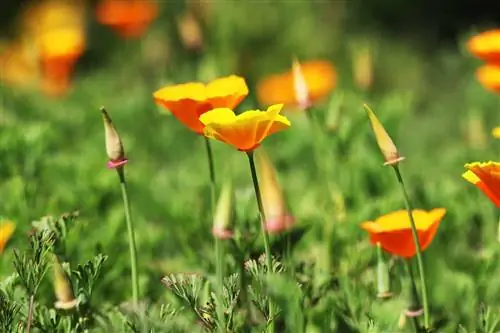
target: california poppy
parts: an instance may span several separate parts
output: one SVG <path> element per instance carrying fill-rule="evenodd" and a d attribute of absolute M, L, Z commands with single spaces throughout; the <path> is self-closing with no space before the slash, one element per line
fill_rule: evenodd
<path fill-rule="evenodd" d="M 484 88 L 492 92 L 496 93 L 500 93 L 500 65 L 494 64 L 488 64 L 480 67 L 476 72 L 476 76 L 477 80 L 481 83 Z"/>
<path fill-rule="evenodd" d="M 9 85 L 16 86 L 25 86 L 36 85 L 39 75 L 39 67 L 36 58 L 32 57 L 28 48 L 22 42 L 10 42 L 5 45 L 0 52 L 0 80 Z"/>
<path fill-rule="evenodd" d="M 468 40 L 466 46 L 469 52 L 478 58 L 487 62 L 496 62 L 500 61 L 500 29 L 493 29 L 481 33 L 474 36 Z"/>
<path fill-rule="evenodd" d="M 416 253 L 416 248 L 414 242 L 409 218 L 407 210 L 399 210 L 377 218 L 375 221 L 366 221 L 361 224 L 361 228 L 367 231 L 370 235 L 370 240 L 372 244 L 380 243 L 380 246 L 386 251 L 394 255 L 406 258 L 412 258 Z M 416 209 L 411 212 L 414 219 L 418 235 L 419 241 L 422 251 L 426 249 L 432 241 L 436 233 L 440 223 L 446 213 L 446 209 L 442 208 L 437 208 L 428 212 L 423 210 Z"/>
<path fill-rule="evenodd" d="M 301 101 L 297 99 L 297 81 L 294 77 L 294 68 L 295 70 L 295 78 L 297 74 L 298 64 L 296 62 L 293 69 L 284 73 L 271 75 L 261 80 L 257 85 L 257 98 L 262 105 L 268 105 L 280 103 L 284 103 L 287 107 L 292 106 L 300 106 Z M 300 64 L 300 71 L 307 89 L 307 98 L 310 103 L 314 103 L 328 96 L 331 91 L 335 88 L 337 76 L 334 66 L 330 62 L 322 60 L 313 60 Z M 302 93 L 305 91 L 302 88 Z"/>
<path fill-rule="evenodd" d="M 199 134 L 203 134 L 204 125 L 199 120 L 200 115 L 212 109 L 219 108 L 225 108 L 234 109 L 248 94 L 248 88 L 243 78 L 235 75 L 232 75 L 227 77 L 219 78 L 207 84 L 199 83 L 201 82 L 187 83 L 165 87 L 158 90 L 153 94 L 155 102 L 161 105 L 168 109 L 177 119 L 190 129 Z"/>
<path fill-rule="evenodd" d="M 118 34 L 124 38 L 133 38 L 138 37 L 143 34 L 152 21 L 155 19 L 158 13 L 158 6 L 156 2 L 147 0 L 103 0 L 96 9 L 97 20 L 102 24 L 112 27 Z"/>
<path fill-rule="evenodd" d="M 0 253 L 3 253 L 7 243 L 11 238 L 15 230 L 15 224 L 11 221 L 3 221 L 1 222 L 0 223 Z"/>
<path fill-rule="evenodd" d="M 477 162 L 466 164 L 465 167 L 468 170 L 462 175 L 464 179 L 478 187 L 497 207 L 500 207 L 500 162 L 489 162 L 483 163 Z"/>
<path fill-rule="evenodd" d="M 216 108 L 201 115 L 199 119 L 204 126 L 204 135 L 210 138 L 215 139 L 228 144 L 244 152 L 250 152 L 257 148 L 264 139 L 270 135 L 288 128 L 291 124 L 287 118 L 279 114 L 284 104 L 277 104 L 269 107 L 266 111 L 256 110 L 250 110 L 237 115 L 230 108 Z"/>

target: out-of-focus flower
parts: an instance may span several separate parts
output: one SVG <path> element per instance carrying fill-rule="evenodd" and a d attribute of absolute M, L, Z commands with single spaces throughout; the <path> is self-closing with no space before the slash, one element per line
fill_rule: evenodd
<path fill-rule="evenodd" d="M 31 54 L 29 49 L 21 42 L 11 42 L 6 44 L 0 48 L 0 80 L 4 82 L 7 85 L 23 87 L 35 86 L 38 81 L 39 75 L 39 68 L 37 60 Z"/>
<path fill-rule="evenodd" d="M 266 137 L 270 135 L 288 128 L 291 124 L 287 118 L 279 114 L 284 104 L 277 104 L 269 107 L 266 111 L 256 110 L 250 110 L 237 115 L 230 108 L 217 108 L 202 114 L 199 119 L 204 126 L 204 132 L 205 136 L 223 142 L 232 146 L 243 152 L 250 152 L 257 148 Z"/>
<path fill-rule="evenodd" d="M 276 172 L 268 156 L 262 151 L 257 152 L 258 168 L 258 173 L 260 185 L 260 190 L 262 198 L 262 202 L 266 220 L 264 225 L 269 233 L 276 234 L 289 230 L 293 225 L 295 221 L 294 217 L 289 214 L 287 208 L 282 188 L 278 182 Z"/>
<path fill-rule="evenodd" d="M 370 122 L 376 138 L 377 143 L 384 156 L 386 163 L 385 161 L 384 165 L 396 165 L 404 159 L 404 157 L 400 156 L 397 148 L 383 126 L 378 119 L 375 114 L 368 105 L 364 104 L 364 108 L 368 114 Z"/>
<path fill-rule="evenodd" d="M 54 254 L 53 265 L 53 281 L 54 291 L 57 299 L 54 305 L 57 309 L 69 310 L 76 307 L 78 302 L 77 299 L 75 299 L 71 282 L 56 256 Z"/>
<path fill-rule="evenodd" d="M 500 29 L 493 29 L 478 34 L 469 39 L 466 44 L 468 51 L 476 57 L 487 62 L 496 62 L 500 61 Z"/>
<path fill-rule="evenodd" d="M 233 228 L 235 220 L 234 194 L 231 182 L 227 181 L 223 186 L 219 199 L 217 203 L 216 210 L 214 216 L 213 227 L 212 232 L 214 237 L 225 240 L 231 238 L 233 235 Z"/>
<path fill-rule="evenodd" d="M 366 90 L 370 88 L 373 82 L 373 64 L 372 51 L 368 43 L 363 43 L 355 46 L 352 51 L 353 55 L 353 67 L 354 81 L 361 89 Z"/>
<path fill-rule="evenodd" d="M 203 46 L 203 36 L 200 24 L 196 18 L 191 11 L 188 11 L 178 18 L 177 25 L 181 41 L 185 48 L 189 50 L 200 50 Z"/>
<path fill-rule="evenodd" d="M 476 74 L 477 79 L 486 90 L 496 93 L 500 93 L 500 65 L 496 64 L 487 64 L 477 69 Z"/>
<path fill-rule="evenodd" d="M 496 127 L 492 130 L 492 134 L 495 138 L 500 139 L 500 127 Z"/>
<path fill-rule="evenodd" d="M 297 106 L 297 93 L 295 81 L 300 85 L 302 96 L 304 96 L 304 84 L 294 79 L 294 69 L 285 73 L 271 75 L 258 82 L 257 87 L 257 98 L 262 105 L 268 105 L 282 103 L 289 107 Z M 336 84 L 337 74 L 334 67 L 330 62 L 322 60 L 311 60 L 300 64 L 301 79 L 307 88 L 307 99 L 309 103 L 315 103 L 328 96 L 331 91 L 335 88 Z M 295 71 L 297 77 L 298 68 L 296 65 Z"/>
<path fill-rule="evenodd" d="M 4 250 L 8 242 L 11 238 L 14 232 L 16 227 L 14 223 L 12 221 L 8 220 L 4 220 L 0 222 L 0 255 Z"/>
<path fill-rule="evenodd" d="M 466 172 L 462 176 L 464 179 L 478 187 L 497 207 L 500 207 L 500 163 L 491 161 L 486 163 L 476 162 L 465 164 Z"/>
<path fill-rule="evenodd" d="M 135 38 L 141 36 L 158 14 L 158 5 L 155 1 L 145 0 L 102 0 L 96 9 L 96 16 L 99 23 L 112 27 L 122 38 Z"/>
<path fill-rule="evenodd" d="M 203 134 L 204 125 L 199 120 L 200 115 L 212 109 L 219 108 L 225 108 L 234 109 L 248 94 L 248 88 L 243 78 L 235 75 L 232 75 L 227 77 L 219 78 L 207 84 L 198 82 L 167 86 L 156 91 L 153 95 L 156 103 L 165 107 L 181 122 L 187 127 L 198 134 Z"/>
<path fill-rule="evenodd" d="M 101 111 L 103 117 L 105 133 L 105 138 L 106 152 L 108 156 L 109 160 L 108 165 L 109 168 L 116 168 L 121 167 L 127 163 L 129 159 L 126 159 L 124 150 L 123 145 L 121 139 L 112 122 L 106 110 L 102 106 Z"/>
<path fill-rule="evenodd" d="M 399 210 L 380 217 L 374 221 L 366 221 L 361 224 L 361 228 L 367 231 L 370 235 L 370 240 L 372 244 L 380 243 L 380 246 L 386 251 L 394 255 L 406 258 L 412 258 L 416 253 L 416 248 L 413 239 L 409 216 L 407 210 Z M 422 251 L 423 251 L 430 245 L 437 231 L 439 225 L 446 213 L 446 209 L 442 208 L 437 208 L 428 212 L 423 210 L 416 209 L 411 212 L 415 222 L 419 241 Z"/>

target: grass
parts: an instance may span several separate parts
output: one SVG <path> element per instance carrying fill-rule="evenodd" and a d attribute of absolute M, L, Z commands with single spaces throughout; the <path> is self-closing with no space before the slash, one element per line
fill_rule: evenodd
<path fill-rule="evenodd" d="M 231 256 L 226 256 L 227 309 L 233 307 L 238 289 L 236 255 L 255 253 L 248 269 L 253 284 L 248 297 L 265 305 L 268 294 L 282 311 L 277 322 L 278 331 L 303 332 L 395 332 L 406 301 L 402 269 L 397 263 L 391 272 L 394 297 L 384 302 L 376 299 L 376 251 L 358 224 L 404 207 L 399 187 L 377 148 L 361 103 L 369 102 L 407 160 L 402 163 L 407 188 L 416 208 L 446 207 L 448 211 L 433 242 L 423 257 L 427 275 L 431 320 L 437 332 L 498 332 L 493 323 L 500 310 L 498 275 L 497 211 L 482 193 L 461 178 L 464 163 L 476 160 L 495 160 L 500 147 L 488 133 L 497 120 L 498 96 L 486 92 L 472 76 L 477 64 L 457 46 L 423 53 L 412 41 L 395 41 L 381 35 L 366 35 L 376 46 L 374 84 L 368 93 L 360 90 L 353 82 L 348 42 L 362 36 L 351 33 L 344 35 L 327 28 L 328 20 L 316 20 L 323 5 L 310 6 L 299 2 L 283 2 L 276 6 L 233 6 L 234 16 L 222 17 L 206 35 L 207 51 L 196 56 L 181 48 L 169 20 L 159 20 L 142 40 L 121 42 L 109 33 L 93 41 L 76 74 L 73 92 L 63 99 L 52 99 L 36 93 L 1 87 L 0 122 L 0 214 L 18 223 L 15 235 L 0 258 L 0 289 L 8 290 L 8 299 L 21 307 L 15 321 L 27 314 L 27 296 L 20 287 L 7 286 L 14 271 L 14 249 L 25 252 L 29 247 L 26 234 L 40 217 L 79 210 L 79 217 L 65 222 L 70 232 L 58 238 L 64 242 L 64 253 L 70 265 L 77 295 L 91 295 L 91 300 L 76 313 L 58 311 L 58 319 L 71 318 L 74 330 L 97 332 L 195 331 L 195 321 L 206 320 L 205 327 L 212 327 L 216 311 L 205 304 L 210 301 L 208 289 L 215 281 L 215 263 L 211 230 L 209 174 L 203 142 L 153 103 L 152 92 L 166 84 L 204 79 L 236 72 L 247 78 L 251 93 L 238 110 L 257 107 L 253 88 L 258 77 L 290 67 L 292 54 L 303 60 L 320 56 L 334 61 L 339 74 L 339 83 L 330 99 L 341 97 L 341 117 L 337 129 L 324 135 L 320 156 L 328 178 L 338 191 L 332 198 L 318 178 L 313 149 L 314 134 L 306 119 L 297 113 L 288 114 L 293 124 L 290 130 L 267 139 L 263 146 L 276 167 L 299 231 L 308 228 L 293 250 L 300 287 L 284 273 L 266 277 L 264 265 L 257 260 L 264 247 L 260 238 L 256 244 L 230 244 Z M 122 200 L 115 172 L 107 169 L 102 122 L 98 109 L 105 105 L 123 139 L 129 163 L 125 168 L 135 225 L 140 290 L 148 310 L 134 314 L 116 308 L 130 299 L 129 262 Z M 256 233 L 259 229 L 258 212 L 246 159 L 241 154 L 217 142 L 212 142 L 218 181 L 231 174 L 236 191 L 239 229 L 247 222 Z M 47 318 L 55 300 L 48 273 L 37 291 L 35 318 Z M 328 100 L 314 108 L 320 122 L 325 119 L 331 105 Z M 262 14 L 263 25 L 242 23 L 241 16 Z M 301 22 L 290 26 L 282 19 L 271 19 L 280 11 Z M 157 51 L 155 39 L 168 41 L 170 56 Z M 257 310 L 238 304 L 258 322 L 262 322 Z M 233 319 L 234 327 L 245 317 L 238 311 Z M 471 134 L 484 135 L 484 143 L 471 140 Z M 468 130 L 475 121 L 483 124 L 483 129 Z M 108 258 L 102 264 L 94 257 L 101 252 Z M 106 39 L 114 41 L 114 48 L 104 48 Z M 76 318 L 94 318 L 78 326 Z M 61 325 L 52 332 L 70 332 Z M 412 330 L 409 322 L 401 331 Z M 91 32 L 102 31 L 93 26 Z M 107 321 L 98 318 L 101 312 Z"/>

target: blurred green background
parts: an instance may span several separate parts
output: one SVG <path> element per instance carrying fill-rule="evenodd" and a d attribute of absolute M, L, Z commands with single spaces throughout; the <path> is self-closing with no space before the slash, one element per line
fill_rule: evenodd
<path fill-rule="evenodd" d="M 337 86 L 330 97 L 314 109 L 320 119 L 327 119 L 330 112 L 340 112 L 339 125 L 324 138 L 322 158 L 329 166 L 329 178 L 336 186 L 342 200 L 333 201 L 318 182 L 312 148 L 314 133 L 300 113 L 289 113 L 293 128 L 270 138 L 263 145 L 278 169 L 290 206 L 300 225 L 313 226 L 299 245 L 298 259 L 326 261 L 322 246 L 325 229 L 332 234 L 334 247 L 329 249 L 331 265 L 340 274 L 362 273 L 352 276 L 353 283 L 373 288 L 373 252 L 359 223 L 404 207 L 392 173 L 383 164 L 361 104 L 365 101 L 372 106 L 406 158 L 402 167 L 417 208 L 445 207 L 449 210 L 431 247 L 426 253 L 433 309 L 443 330 L 456 328 L 459 323 L 469 327 L 475 320 L 477 305 L 484 301 L 498 309 L 500 285 L 490 279 L 500 273 L 494 262 L 497 257 L 497 217 L 493 205 L 475 188 L 461 179 L 464 162 L 497 159 L 499 146 L 489 134 L 498 121 L 498 96 L 488 92 L 473 78 L 479 63 L 464 51 L 464 41 L 474 33 L 495 25 L 500 18 L 500 4 L 488 2 L 426 1 L 207 1 L 207 20 L 199 19 L 202 47 L 188 48 L 179 33 L 178 18 L 192 6 L 180 1 L 160 1 L 160 15 L 138 39 L 124 40 L 94 18 L 95 1 L 88 2 L 86 17 L 87 49 L 77 63 L 69 93 L 56 99 L 37 91 L 4 85 L 0 86 L 0 215 L 15 221 L 19 227 L 8 248 L 24 247 L 31 221 L 47 215 L 79 209 L 82 221 L 73 232 L 69 247 L 74 262 L 83 262 L 100 250 L 112 257 L 100 286 L 100 298 L 119 303 L 128 284 L 128 263 L 123 210 L 116 173 L 107 169 L 100 106 L 106 106 L 122 138 L 130 161 L 126 168 L 131 194 L 132 212 L 137 225 L 142 291 L 153 300 L 165 293 L 158 279 L 168 272 L 213 270 L 208 180 L 203 139 L 190 132 L 152 101 L 152 93 L 164 85 L 209 79 L 234 73 L 245 77 L 251 93 L 238 110 L 260 107 L 254 92 L 258 80 L 270 74 L 289 70 L 293 55 L 301 61 L 320 58 L 332 62 L 338 74 Z M 214 143 L 218 179 L 233 174 L 239 205 L 255 214 L 251 183 L 244 156 L 219 143 Z M 373 82 L 367 89 L 358 86 L 354 77 L 354 59 L 362 44 L 370 46 Z M 5 38 L 16 38 L 16 15 L 27 1 L 2 0 L 0 19 Z M 12 273 L 9 248 L 0 259 L 0 276 Z"/>

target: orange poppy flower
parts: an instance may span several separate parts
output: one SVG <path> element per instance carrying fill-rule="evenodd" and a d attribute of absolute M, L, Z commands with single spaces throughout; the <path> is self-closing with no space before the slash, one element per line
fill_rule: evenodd
<path fill-rule="evenodd" d="M 413 239 L 409 216 L 407 210 L 399 210 L 380 217 L 374 221 L 363 222 L 360 227 L 370 233 L 370 241 L 374 244 L 380 243 L 381 247 L 386 251 L 394 255 L 406 258 L 412 258 L 416 253 L 416 248 Z M 437 208 L 428 212 L 423 210 L 416 209 L 412 211 L 422 251 L 428 247 L 433 239 L 440 223 L 446 213 L 446 209 L 442 208 Z"/>
<path fill-rule="evenodd" d="M 204 125 L 199 120 L 200 115 L 212 109 L 219 108 L 225 108 L 234 109 L 248 94 L 248 88 L 243 78 L 233 75 L 217 79 L 207 84 L 197 82 L 193 83 L 188 83 L 165 87 L 156 91 L 153 95 L 156 103 L 161 105 L 168 109 L 177 119 L 190 129 L 199 134 L 203 134 Z"/>
<path fill-rule="evenodd" d="M 149 25 L 156 17 L 158 13 L 158 6 L 156 2 L 147 0 L 103 0 L 96 9 L 96 14 L 98 22 L 105 25 L 111 26 L 118 34 L 124 38 L 133 38 L 141 36 Z"/>
<path fill-rule="evenodd" d="M 244 152 L 250 152 L 257 148 L 264 139 L 270 135 L 288 128 L 291 124 L 287 118 L 279 114 L 284 104 L 277 104 L 269 107 L 266 111 L 254 110 L 250 110 L 237 115 L 230 109 L 226 108 L 220 108 L 214 109 L 205 113 L 200 116 L 200 121 L 205 125 L 204 132 L 205 136 L 228 144 Z"/>
<path fill-rule="evenodd" d="M 15 225 L 13 222 L 9 221 L 4 221 L 0 222 L 0 253 L 3 253 L 7 243 L 11 238 L 15 230 Z"/>
<path fill-rule="evenodd" d="M 29 50 L 26 45 L 20 42 L 12 42 L 5 45 L 5 46 L 0 53 L 0 80 L 9 85 L 16 86 L 27 86 L 34 85 L 37 81 L 39 73 L 39 70 L 37 62 L 35 58 L 30 56 Z"/>
<path fill-rule="evenodd" d="M 492 92 L 496 93 L 500 93 L 500 65 L 494 64 L 488 64 L 480 67 L 476 72 L 476 76 L 477 80 L 481 83 L 484 88 Z"/>
<path fill-rule="evenodd" d="M 477 162 L 466 164 L 465 167 L 468 170 L 461 176 L 466 180 L 472 184 L 476 185 L 497 207 L 500 207 L 500 162 L 491 162 L 481 163 Z"/>
<path fill-rule="evenodd" d="M 301 77 L 307 88 L 307 95 L 309 102 L 314 103 L 324 98 L 335 88 L 337 76 L 334 66 L 329 62 L 322 60 L 311 60 L 300 65 Z M 294 70 L 287 71 L 289 72 L 269 76 L 257 83 L 257 98 L 262 105 L 269 105 L 282 103 L 288 106 L 297 106 L 297 90 L 298 86 L 294 76 Z M 297 76 L 297 67 L 295 66 L 295 78 Z"/>
<path fill-rule="evenodd" d="M 469 39 L 466 45 L 469 52 L 478 58 L 483 60 L 487 62 L 496 62 L 500 61 L 500 29 L 493 29 L 481 33 Z"/>

